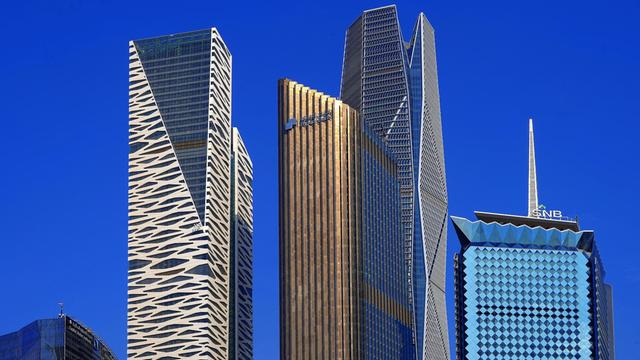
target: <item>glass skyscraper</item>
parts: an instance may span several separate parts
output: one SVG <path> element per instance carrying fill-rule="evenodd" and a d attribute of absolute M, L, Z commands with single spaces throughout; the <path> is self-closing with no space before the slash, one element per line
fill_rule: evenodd
<path fill-rule="evenodd" d="M 282 79 L 278 85 L 279 111 L 278 121 L 279 155 L 280 323 L 281 359 L 413 359 L 415 352 L 412 340 L 412 322 L 409 302 L 401 223 L 399 173 L 394 156 L 377 134 L 362 121 L 357 111 L 338 100 L 288 79 Z"/>
<path fill-rule="evenodd" d="M 185 358 L 214 359 L 252 359 L 252 164 L 238 131 L 231 128 L 231 54 L 215 28 L 205 30 L 134 41 L 129 43 L 129 188 L 128 357 L 132 359 Z"/>
<path fill-rule="evenodd" d="M 0 360 L 18 360 L 23 359 L 56 360 L 62 359 L 73 360 L 115 360 L 116 358 L 112 352 L 102 340 L 88 328 L 66 315 L 62 315 L 54 319 L 37 320 L 15 332 L 0 336 Z"/>
<path fill-rule="evenodd" d="M 404 42 L 395 5 L 365 11 L 346 32 L 341 89 L 341 100 L 359 111 L 363 120 L 383 141 L 393 154 L 397 162 L 401 196 L 401 221 L 405 247 L 404 255 L 407 266 L 409 295 L 411 304 L 417 359 L 449 360 L 449 347 L 445 298 L 446 251 L 448 205 L 437 72 L 434 30 L 424 14 L 419 14 L 410 42 Z"/>
<path fill-rule="evenodd" d="M 452 216 L 453 223 L 461 244 L 461 251 L 455 256 L 456 350 L 458 360 L 529 359 L 545 360 L 550 359 L 612 360 L 614 351 L 613 347 L 611 287 L 604 283 L 604 269 L 596 245 L 593 231 L 579 230 L 577 222 L 510 215 L 476 212 L 477 221 Z"/>

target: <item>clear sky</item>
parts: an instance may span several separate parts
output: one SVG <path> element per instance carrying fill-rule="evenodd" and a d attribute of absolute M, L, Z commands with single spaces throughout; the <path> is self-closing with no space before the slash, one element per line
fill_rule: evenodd
<path fill-rule="evenodd" d="M 217 26 L 233 55 L 233 123 L 240 128 L 255 165 L 255 359 L 277 359 L 279 344 L 278 329 L 276 80 L 286 76 L 337 97 L 338 93 L 345 30 L 362 10 L 388 4 L 376 1 L 195 1 L 73 1 L 6 1 L 0 14 L 1 50 L 0 118 L 2 122 L 0 196 L 0 333 L 11 332 L 37 318 L 55 317 L 58 302 L 64 301 L 67 312 L 98 332 L 123 360 L 126 355 L 128 40 Z M 583 229 L 594 229 L 610 282 L 614 286 L 617 353 L 619 359 L 636 359 L 640 345 L 638 299 L 640 292 L 640 242 L 636 234 L 635 206 L 639 204 L 640 165 L 637 141 L 640 130 L 640 54 L 638 22 L 640 6 L 637 0 L 603 1 L 488 1 L 405 1 L 397 3 L 406 40 L 420 10 L 425 12 L 436 29 L 444 140 L 451 214 L 470 217 L 473 210 L 526 214 L 527 118 L 535 117 L 540 200 L 545 206 L 578 216 Z M 460 246 L 450 227 L 448 261 Z M 452 281 L 447 288 L 451 313 Z M 451 260 L 447 272 L 451 281 Z"/>

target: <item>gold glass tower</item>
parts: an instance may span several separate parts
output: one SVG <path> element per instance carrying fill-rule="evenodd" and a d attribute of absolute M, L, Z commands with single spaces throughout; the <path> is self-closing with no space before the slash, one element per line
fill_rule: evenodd
<path fill-rule="evenodd" d="M 278 122 L 279 154 L 280 283 L 281 359 L 352 359 L 375 358 L 403 359 L 413 354 L 411 335 L 411 316 L 408 299 L 407 280 L 403 255 L 403 243 L 400 212 L 400 190 L 396 163 L 380 139 L 362 123 L 357 111 L 338 100 L 287 79 L 279 81 L 279 117 Z"/>

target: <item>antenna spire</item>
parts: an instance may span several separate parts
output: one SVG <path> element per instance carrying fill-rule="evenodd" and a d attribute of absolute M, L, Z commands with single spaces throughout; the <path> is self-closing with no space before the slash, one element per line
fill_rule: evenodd
<path fill-rule="evenodd" d="M 528 176 L 528 217 L 537 217 L 534 211 L 538 209 L 538 201 L 537 178 L 536 171 L 535 154 L 534 137 L 533 124 L 533 120 L 531 117 L 529 120 L 529 153 Z"/>
<path fill-rule="evenodd" d="M 59 303 L 58 304 L 60 308 L 60 312 L 58 316 L 59 318 L 63 318 L 65 316 L 64 311 L 64 303 L 61 302 Z"/>

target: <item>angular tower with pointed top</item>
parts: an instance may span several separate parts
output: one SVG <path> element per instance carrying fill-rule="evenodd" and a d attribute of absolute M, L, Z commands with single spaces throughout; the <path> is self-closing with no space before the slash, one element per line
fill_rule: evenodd
<path fill-rule="evenodd" d="M 400 26 L 396 7 L 392 5 L 364 11 L 346 31 L 341 89 L 341 100 L 359 111 L 364 122 L 376 132 L 396 156 L 401 187 L 402 230 L 404 239 L 407 268 L 417 359 L 449 360 L 449 348 L 445 288 L 448 202 L 442 133 L 434 29 L 423 13 L 419 15 L 409 42 L 405 43 Z"/>

